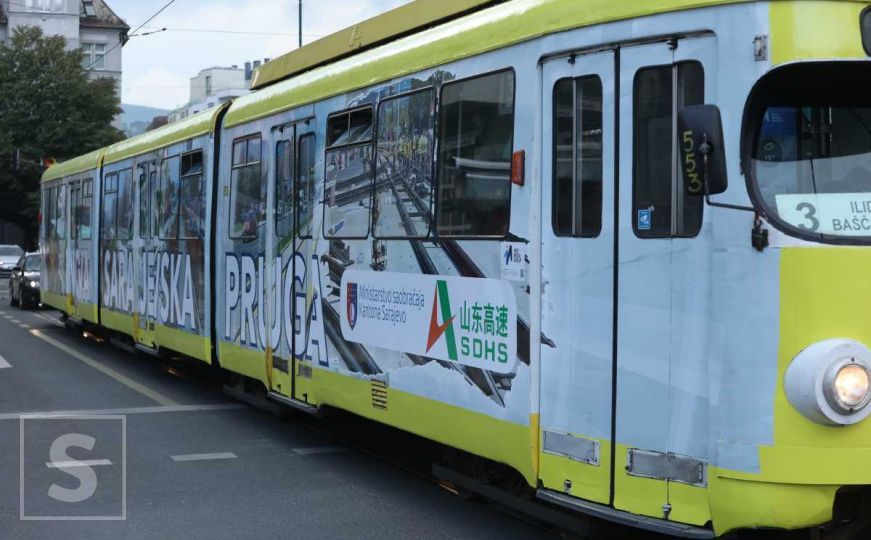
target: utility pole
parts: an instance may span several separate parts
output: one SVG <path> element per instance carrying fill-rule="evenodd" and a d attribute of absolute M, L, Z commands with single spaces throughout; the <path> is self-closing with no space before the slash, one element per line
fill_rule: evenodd
<path fill-rule="evenodd" d="M 302 0 L 299 0 L 298 5 L 298 37 L 299 47 L 302 48 L 303 44 L 303 34 L 302 36 L 303 28 L 303 7 Z"/>

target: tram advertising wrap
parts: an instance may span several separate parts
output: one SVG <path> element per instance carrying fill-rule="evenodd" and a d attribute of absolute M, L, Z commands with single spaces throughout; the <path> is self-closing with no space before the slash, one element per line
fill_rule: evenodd
<path fill-rule="evenodd" d="M 186 356 L 212 365 L 234 389 L 314 414 L 336 408 L 437 441 L 449 448 L 448 465 L 474 483 L 579 512 L 686 538 L 711 538 L 742 529 L 838 528 L 871 517 L 871 326 L 863 322 L 871 280 L 871 50 L 865 51 L 860 21 L 869 29 L 869 1 L 640 0 L 631 2 L 560 0 L 415 0 L 394 13 L 307 46 L 256 70 L 250 95 L 52 167 L 42 176 L 42 302 L 63 311 L 69 325 L 107 334 L 152 356 Z M 691 149 L 677 132 L 688 107 L 704 107 Z M 692 149 L 699 178 L 685 178 L 677 155 Z"/>
<path fill-rule="evenodd" d="M 458 363 L 499 373 L 510 373 L 514 368 L 516 353 L 516 302 L 512 288 L 500 280 L 405 274 L 346 271 L 342 279 L 342 331 L 345 338 L 351 341 Z"/>

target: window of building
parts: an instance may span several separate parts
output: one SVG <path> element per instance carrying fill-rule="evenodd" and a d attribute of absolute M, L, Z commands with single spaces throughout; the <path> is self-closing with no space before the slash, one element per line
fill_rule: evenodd
<path fill-rule="evenodd" d="M 556 83 L 554 94 L 554 146 L 552 211 L 554 232 L 557 236 L 596 237 L 602 230 L 602 181 L 603 117 L 602 113 L 603 95 L 601 79 L 597 76 L 589 76 L 578 79 L 565 79 Z"/>
<path fill-rule="evenodd" d="M 266 208 L 266 185 L 262 178 L 261 167 L 261 139 L 259 135 L 250 138 L 234 141 L 231 183 L 230 218 L 230 237 L 234 239 L 257 239 L 259 229 L 265 224 Z"/>
<path fill-rule="evenodd" d="M 115 239 L 117 235 L 117 225 L 118 181 L 118 173 L 105 175 L 102 204 L 101 229 L 101 239 Z"/>
<path fill-rule="evenodd" d="M 149 238 L 151 229 L 150 224 L 151 213 L 150 209 L 151 205 L 151 194 L 149 182 L 148 168 L 148 164 L 141 164 L 138 168 L 140 173 L 138 181 L 139 193 L 139 238 Z"/>
<path fill-rule="evenodd" d="M 89 43 L 85 42 L 81 44 L 81 49 L 83 54 L 82 61 L 82 65 L 84 69 L 102 70 L 106 70 L 105 61 L 106 52 L 107 48 L 105 43 Z"/>
<path fill-rule="evenodd" d="M 132 239 L 134 228 L 134 217 L 135 217 L 132 173 L 132 169 L 125 169 L 118 172 L 117 232 L 117 238 L 127 240 Z"/>
<path fill-rule="evenodd" d="M 94 4 L 92 0 L 82 0 L 82 11 L 86 17 L 96 17 L 96 10 Z"/>
<path fill-rule="evenodd" d="M 297 172 L 298 182 L 296 196 L 296 210 L 298 234 L 299 238 L 312 238 L 314 210 L 316 204 L 315 191 L 315 167 L 316 159 L 315 134 L 309 133 L 300 137 L 298 141 L 298 151 Z"/>
<path fill-rule="evenodd" d="M 211 96 L 213 88 L 212 87 L 212 76 L 206 76 L 205 79 L 205 92 L 206 96 Z"/>
<path fill-rule="evenodd" d="M 276 192 L 275 197 L 275 224 L 277 237 L 283 239 L 291 236 L 293 232 L 294 208 L 294 180 L 293 176 L 294 166 L 294 146 L 292 140 L 282 140 L 277 143 L 275 163 Z"/>
<path fill-rule="evenodd" d="M 484 76 L 445 84 L 442 89 L 439 123 L 437 226 L 439 235 L 449 237 L 505 237 L 509 228 L 511 181 L 510 177 L 514 127 L 514 71 L 504 71 Z"/>
<path fill-rule="evenodd" d="M 160 183 L 156 198 L 159 210 L 159 239 L 178 239 L 179 180 L 180 160 L 178 155 L 162 160 L 160 175 Z"/>
<path fill-rule="evenodd" d="M 335 114 L 328 119 L 328 141 L 325 156 L 325 204 L 324 235 L 328 238 L 364 238 L 368 237 L 373 176 L 372 166 L 373 146 L 373 111 L 371 107 Z"/>
<path fill-rule="evenodd" d="M 642 69 L 636 75 L 634 85 L 634 158 L 633 225 L 636 235 L 643 238 L 694 237 L 701 230 L 703 212 L 703 197 L 688 196 L 681 170 L 677 163 L 675 118 L 680 107 L 704 103 L 704 72 L 701 64 L 697 62 L 675 64 Z"/>
<path fill-rule="evenodd" d="M 181 201 L 179 222 L 180 226 L 180 238 L 193 239 L 203 239 L 205 235 L 204 226 L 204 209 L 205 205 L 203 187 L 204 170 L 203 163 L 203 152 L 200 150 L 183 155 L 181 161 Z"/>
<path fill-rule="evenodd" d="M 64 0 L 25 0 L 25 6 L 32 11 L 42 12 L 63 13 L 64 11 Z"/>
<path fill-rule="evenodd" d="M 373 224 L 375 237 L 384 238 L 423 238 L 429 235 L 432 220 L 434 93 L 431 88 L 383 101 L 378 106 L 378 133 L 375 193 L 373 200 Z"/>

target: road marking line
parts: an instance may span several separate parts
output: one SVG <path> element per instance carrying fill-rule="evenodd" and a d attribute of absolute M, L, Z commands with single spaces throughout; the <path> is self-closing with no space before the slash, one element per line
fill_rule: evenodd
<path fill-rule="evenodd" d="M 60 327 L 64 327 L 64 325 L 58 321 L 54 319 L 52 319 L 42 314 L 38 313 L 31 313 L 34 315 L 48 322 L 56 325 Z"/>
<path fill-rule="evenodd" d="M 75 468 L 95 466 L 105 466 L 112 465 L 111 461 L 107 459 L 100 459 L 98 460 L 65 461 L 63 462 L 46 462 L 46 466 L 49 468 L 58 469 Z"/>
<path fill-rule="evenodd" d="M 321 454 L 342 453 L 347 452 L 347 448 L 343 447 L 333 446 L 327 446 L 325 447 L 319 447 L 297 448 L 292 449 L 293 452 L 299 455 L 314 455 Z"/>
<path fill-rule="evenodd" d="M 16 318 L 9 318 L 10 322 L 17 324 L 21 323 L 22 321 Z"/>
<path fill-rule="evenodd" d="M 156 391 L 151 389 L 140 383 L 112 369 L 68 346 L 44 334 L 38 330 L 32 329 L 29 333 L 49 344 L 108 376 L 131 389 L 151 399 L 161 405 L 168 406 L 180 405 L 173 400 Z"/>
<path fill-rule="evenodd" d="M 31 325 L 25 323 L 22 323 L 18 324 L 18 326 L 23 329 L 28 329 L 32 328 Z"/>
<path fill-rule="evenodd" d="M 11 364 L 7 361 L 5 359 L 1 354 L 0 357 L 0 369 L 11 368 Z"/>
<path fill-rule="evenodd" d="M 6 413 L 0 414 L 0 420 L 19 420 L 22 416 L 26 419 L 57 418 L 70 417 L 126 415 L 193 412 L 231 410 L 247 409 L 245 404 L 229 403 L 225 404 L 211 404 L 143 407 L 88 410 L 73 410 L 59 411 Z"/>
<path fill-rule="evenodd" d="M 231 452 L 224 452 L 222 453 L 190 454 L 188 455 L 175 455 L 171 456 L 171 459 L 176 462 L 182 462 L 199 461 L 212 460 L 235 459 L 239 456 Z"/>

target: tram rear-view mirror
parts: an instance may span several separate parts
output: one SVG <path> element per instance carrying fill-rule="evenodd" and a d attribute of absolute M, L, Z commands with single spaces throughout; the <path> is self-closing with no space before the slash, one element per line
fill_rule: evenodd
<path fill-rule="evenodd" d="M 678 116 L 678 143 L 681 150 L 681 160 L 687 192 L 691 195 L 699 196 L 720 194 L 726 191 L 727 185 L 724 139 L 720 111 L 716 105 L 695 105 L 682 108 Z"/>

